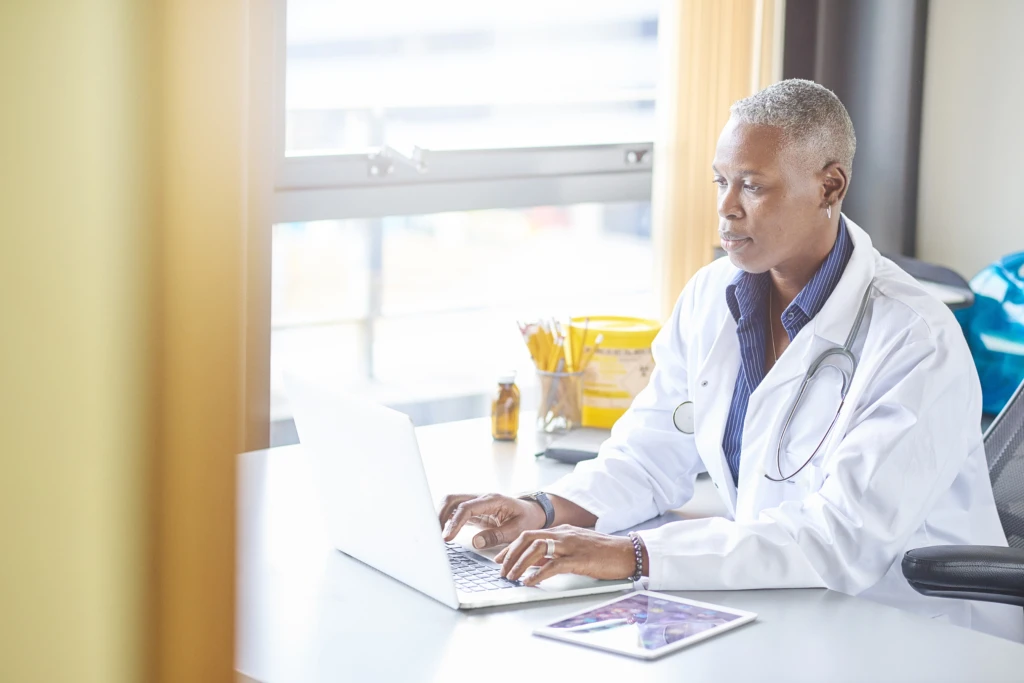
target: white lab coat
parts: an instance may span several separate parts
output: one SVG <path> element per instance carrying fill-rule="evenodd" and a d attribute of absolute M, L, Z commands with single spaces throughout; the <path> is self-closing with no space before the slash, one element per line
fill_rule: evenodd
<path fill-rule="evenodd" d="M 595 515 L 600 533 L 621 530 L 685 504 L 693 495 L 696 474 L 707 470 L 729 513 L 724 517 L 680 521 L 640 533 L 648 550 L 650 589 L 683 590 L 826 587 L 1019 641 L 1024 640 L 1022 608 L 989 603 L 922 597 L 902 577 L 901 560 L 906 549 L 939 544 L 1007 545 L 994 502 L 980 431 L 981 398 L 979 381 L 966 342 L 951 312 L 872 246 L 869 235 L 846 218 L 854 250 L 839 283 L 820 311 L 799 333 L 750 397 L 744 425 L 738 492 L 724 456 L 722 440 L 740 362 L 736 324 L 726 304 L 725 290 L 738 271 L 725 257 L 704 268 L 689 282 L 652 347 L 656 365 L 649 384 L 617 423 L 597 459 L 579 464 L 573 473 L 545 490 L 575 502 Z M 830 436 L 811 463 L 787 484 L 766 480 L 765 472 L 777 477 L 776 448 L 783 420 L 810 362 L 825 349 L 843 346 L 864 292 L 872 281 L 871 304 L 853 351 L 860 361 L 844 406 Z M 783 474 L 791 474 L 813 451 L 839 406 L 839 374 L 827 369 L 813 383 L 792 424 L 782 456 Z M 689 436 L 674 429 L 672 411 L 687 399 L 694 403 L 695 434 Z"/>

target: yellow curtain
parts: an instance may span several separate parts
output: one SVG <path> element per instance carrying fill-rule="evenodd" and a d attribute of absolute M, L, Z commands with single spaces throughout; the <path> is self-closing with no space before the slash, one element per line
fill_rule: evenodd
<path fill-rule="evenodd" d="M 661 315 L 668 316 L 682 288 L 698 269 L 712 260 L 717 230 L 716 196 L 711 181 L 710 169 L 719 132 L 728 118 L 730 104 L 780 79 L 784 0 L 667 0 L 658 23 L 661 64 L 652 202 L 653 228 Z"/>
<path fill-rule="evenodd" d="M 246 283 L 245 256 L 247 217 L 247 139 L 245 130 L 247 94 L 247 1 L 165 0 L 159 3 L 156 29 L 158 132 L 155 142 L 159 196 L 158 226 L 159 300 L 157 375 L 159 396 L 156 408 L 159 451 L 154 475 L 156 514 L 154 665 L 160 682 L 229 680 L 234 666 L 235 472 L 237 454 L 244 449 Z"/>
<path fill-rule="evenodd" d="M 0 2 L 0 236 L 0 387 L 0 459 L 0 537 L 5 540 L 0 572 L 0 681 L 111 683 L 233 680 L 234 655 L 236 454 L 265 440 L 265 349 L 269 333 L 269 232 L 264 205 L 270 174 L 263 141 L 269 141 L 268 73 L 258 74 L 272 55 L 253 56 L 253 38 L 268 34 L 270 0 L 84 0 Z M 246 328 L 264 330 L 247 343 Z"/>

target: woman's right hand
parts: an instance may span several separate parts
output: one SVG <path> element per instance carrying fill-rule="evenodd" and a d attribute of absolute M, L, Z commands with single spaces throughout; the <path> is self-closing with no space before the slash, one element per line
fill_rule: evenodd
<path fill-rule="evenodd" d="M 439 521 L 443 529 L 443 537 L 446 542 L 453 540 L 466 523 L 480 527 L 484 530 L 474 536 L 472 542 L 473 547 L 480 549 L 511 543 L 524 531 L 542 529 L 546 518 L 543 508 L 536 502 L 495 494 L 476 495 L 468 494 L 454 494 L 446 497 L 442 503 L 439 515 Z"/>

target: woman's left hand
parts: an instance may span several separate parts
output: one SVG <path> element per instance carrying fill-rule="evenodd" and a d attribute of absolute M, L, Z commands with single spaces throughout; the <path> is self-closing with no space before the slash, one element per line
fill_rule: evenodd
<path fill-rule="evenodd" d="M 502 564 L 501 575 L 511 580 L 518 580 L 530 566 L 539 566 L 540 570 L 522 582 L 528 586 L 534 586 L 541 581 L 555 575 L 569 573 L 600 579 L 624 579 L 634 574 L 636 564 L 634 547 L 630 538 L 603 534 L 590 530 L 567 525 L 547 529 L 523 532 L 517 539 L 495 557 L 495 562 Z M 553 541 L 553 559 L 546 559 L 549 540 Z"/>

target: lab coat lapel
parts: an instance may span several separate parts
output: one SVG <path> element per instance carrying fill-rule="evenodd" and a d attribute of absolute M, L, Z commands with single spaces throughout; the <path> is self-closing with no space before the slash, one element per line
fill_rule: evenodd
<path fill-rule="evenodd" d="M 705 466 L 730 514 L 735 512 L 736 488 L 724 456 L 722 441 L 739 367 L 740 354 L 735 322 L 726 308 L 713 344 L 693 380 L 693 388 L 696 444 Z M 725 309 L 724 297 L 721 306 Z"/>
<path fill-rule="evenodd" d="M 874 278 L 877 254 L 869 236 L 847 217 L 846 223 L 854 248 L 846 268 L 835 289 L 815 318 L 810 322 L 814 335 L 836 347 L 843 346 L 853 326 L 855 316 L 867 288 Z"/>

